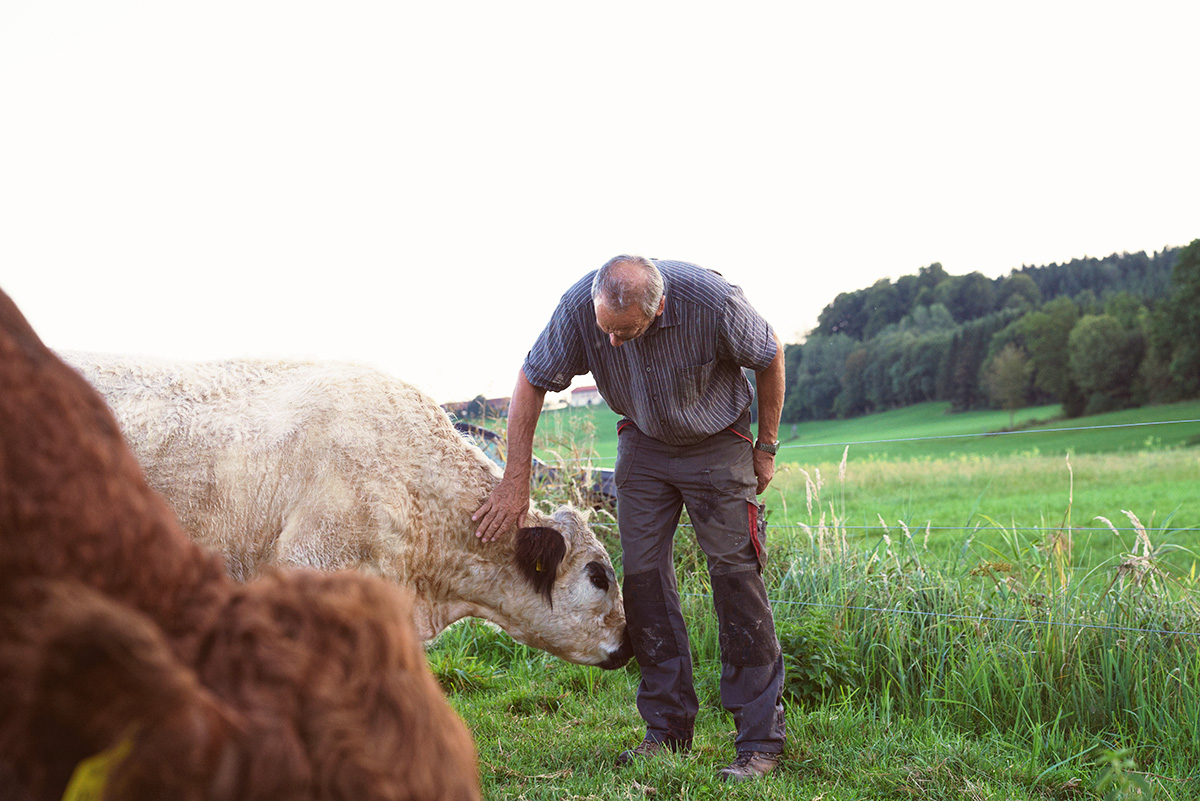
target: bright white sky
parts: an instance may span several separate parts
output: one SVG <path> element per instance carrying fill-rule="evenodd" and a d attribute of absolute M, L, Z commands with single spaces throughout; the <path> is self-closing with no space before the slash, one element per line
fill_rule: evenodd
<path fill-rule="evenodd" d="M 798 342 L 833 296 L 940 261 L 951 274 L 1002 275 L 1019 266 L 1186 244 L 1200 235 L 1196 38 L 1200 2 L 737 2 L 257 2 L 253 0 L 0 0 L 0 282 L 51 347 L 136 353 L 189 359 L 246 356 L 337 358 L 374 364 L 427 390 L 440 402 L 509 394 L 520 362 L 562 293 L 578 277 L 619 252 L 696 261 L 737 282 L 788 342 Z"/>

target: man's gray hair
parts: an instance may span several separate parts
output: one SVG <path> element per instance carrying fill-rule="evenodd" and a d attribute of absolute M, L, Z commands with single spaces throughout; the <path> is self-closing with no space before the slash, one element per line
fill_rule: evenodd
<path fill-rule="evenodd" d="M 598 269 L 593 279 L 591 295 L 594 301 L 599 299 L 613 312 L 621 314 L 631 307 L 638 307 L 647 318 L 655 317 L 664 291 L 663 277 L 656 265 L 648 258 L 631 255 L 620 255 L 611 259 Z"/>

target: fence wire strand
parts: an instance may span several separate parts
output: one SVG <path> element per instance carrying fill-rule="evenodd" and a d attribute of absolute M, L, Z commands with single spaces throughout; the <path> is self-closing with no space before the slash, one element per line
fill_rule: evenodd
<path fill-rule="evenodd" d="M 889 444 L 940 440 L 1014 436 L 1034 434 L 1060 433 L 1184 424 L 1200 424 L 1200 419 L 1183 419 L 1181 420 L 1151 421 L 1133 423 L 1059 428 L 1051 429 L 1029 429 L 1014 431 L 985 432 L 867 440 L 815 443 L 781 444 L 779 451 L 802 449 L 846 447 L 858 445 Z M 545 462 L 551 465 L 560 465 L 583 462 L 604 464 L 615 461 L 615 457 L 581 457 L 572 459 L 562 459 Z"/>
<path fill-rule="evenodd" d="M 769 599 L 772 605 L 802 606 L 847 611 L 918 616 L 989 623 L 1056 626 L 1066 628 L 1101 630 L 1135 634 L 1147 634 L 1200 638 L 1200 632 L 1115 626 L 1067 621 L 1040 620 L 908 610 L 884 607 L 849 606 L 813 602 Z M 1200 418 L 1107 425 L 960 434 L 818 443 L 781 445 L 780 451 L 825 447 L 829 448 L 859 445 L 890 444 L 942 440 L 1058 433 L 1200 423 Z M 1070 527 L 1071 532 L 1121 532 L 1138 533 L 1138 528 L 1132 527 Z M 978 531 L 980 526 L 909 526 L 916 531 Z M 577 459 L 561 459 L 547 464 L 566 464 L 584 462 L 591 464 L 615 462 L 615 457 L 595 458 L 584 457 Z M 865 526 L 840 526 L 841 529 L 889 532 L 887 525 Z M 1061 531 L 1064 526 L 1021 526 L 1022 531 Z M 809 530 L 809 526 L 793 524 L 771 524 L 772 528 Z M 1200 527 L 1173 529 L 1173 533 L 1199 533 Z M 682 597 L 707 598 L 708 596 L 690 593 L 681 593 Z M 683 523 L 680 528 L 691 528 L 691 524 Z"/>
<path fill-rule="evenodd" d="M 1053 532 L 1069 531 L 1073 533 L 1100 532 L 1136 533 L 1140 530 L 1132 526 L 1102 526 L 1039 526 L 1021 525 L 1014 528 L 1020 531 Z M 963 531 L 977 532 L 984 531 L 989 528 L 981 524 L 972 526 L 929 526 L 902 521 L 897 521 L 896 528 L 907 527 L 914 538 L 922 532 Z M 840 530 L 890 533 L 894 529 L 886 525 L 846 525 L 838 524 Z M 808 531 L 816 527 L 803 524 L 781 523 L 783 524 L 769 523 L 772 529 Z M 1200 533 L 1200 527 L 1191 526 L 1171 529 L 1169 533 Z M 691 527 L 690 523 L 680 523 L 681 527 Z"/>
<path fill-rule="evenodd" d="M 1196 423 L 1200 423 L 1200 419 L 1187 420 L 1149 421 L 1136 423 L 1045 429 L 1029 429 L 1017 431 L 986 432 L 889 439 L 865 440 L 850 442 L 800 444 L 781 446 L 781 450 L 788 449 L 826 447 L 837 447 L 867 444 L 882 444 L 982 437 L 1013 436 L 1029 434 L 1041 434 L 1127 428 L 1151 426 Z"/>
<path fill-rule="evenodd" d="M 1045 433 L 1056 433 L 1182 424 L 1200 424 L 1200 419 L 1180 419 L 1182 420 L 1148 421 L 1135 423 L 1043 429 L 1032 429 L 1017 431 L 986 432 L 961 434 L 820 443 L 781 445 L 780 450 L 826 447 L 831 448 L 870 444 L 888 444 L 962 438 L 990 437 Z M 897 521 L 897 525 L 907 525 L 914 530 L 927 531 L 975 531 L 981 529 L 981 525 L 967 526 L 932 526 L 917 524 L 906 521 Z M 551 465 L 559 465 L 583 462 L 591 464 L 614 462 L 616 457 L 582 457 L 546 462 Z M 1070 532 L 1119 532 L 1137 533 L 1136 527 L 1092 527 L 1070 526 Z M 871 532 L 875 531 L 888 532 L 886 525 L 846 525 L 840 527 L 846 530 Z M 1018 527 L 1023 531 L 1062 531 L 1064 526 L 1025 526 Z M 1191 526 L 1172 529 L 1173 533 L 1200 533 L 1200 527 Z M 794 524 L 778 524 L 777 528 L 806 529 L 806 526 Z"/>

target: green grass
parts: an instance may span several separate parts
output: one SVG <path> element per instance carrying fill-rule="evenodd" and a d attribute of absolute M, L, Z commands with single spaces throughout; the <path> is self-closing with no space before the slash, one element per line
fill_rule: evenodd
<path fill-rule="evenodd" d="M 452 692 L 449 699 L 471 728 L 476 740 L 485 799 L 756 799 L 810 799 L 969 798 L 1038 799 L 1070 796 L 1059 791 L 1079 782 L 1077 765 L 1040 775 L 1046 767 L 1019 744 L 994 735 L 973 736 L 929 719 L 917 720 L 893 711 L 878 712 L 854 696 L 833 701 L 819 711 L 794 709 L 789 716 L 790 743 L 779 768 L 768 780 L 751 785 L 727 786 L 717 781 L 716 770 L 732 759 L 732 719 L 710 703 L 701 711 L 693 751 L 625 768 L 615 767 L 615 755 L 640 741 L 643 727 L 632 702 L 637 680 L 634 669 L 608 673 L 569 665 L 530 651 L 509 666 L 505 677 L 488 692 Z M 447 636 L 487 639 L 504 636 L 469 625 Z M 438 649 L 454 648 L 445 642 Z"/>
<path fill-rule="evenodd" d="M 717 634 L 698 551 L 683 539 L 676 558 L 692 645 L 701 707 L 693 752 L 624 768 L 615 767 L 615 755 L 639 741 L 643 728 L 634 706 L 636 666 L 610 672 L 565 663 L 515 643 L 486 623 L 467 621 L 449 629 L 429 650 L 435 672 L 476 738 L 485 798 L 557 799 L 670 798 L 960 799 L 1200 798 L 1200 614 L 1196 581 L 1171 582 L 1155 575 L 1149 559 L 1141 571 L 1112 572 L 1110 585 L 1099 588 L 1056 571 L 1057 555 L 1026 556 L 1022 562 L 958 575 L 925 562 L 930 554 L 916 542 L 900 541 L 888 555 L 868 557 L 839 543 L 837 530 L 828 530 L 812 544 L 775 545 L 767 577 L 788 670 L 788 744 L 776 774 L 751 786 L 725 787 L 715 773 L 732 758 L 733 720 L 719 707 Z"/>
<path fill-rule="evenodd" d="M 1130 551 L 1137 539 L 1127 510 L 1140 520 L 1154 545 L 1170 552 L 1169 565 L 1189 571 L 1200 546 L 1200 499 L 1194 489 L 1200 473 L 1200 450 L 1185 450 L 1076 456 L 1070 459 L 1032 455 L 974 457 L 898 462 L 875 460 L 860 463 L 848 458 L 846 464 L 783 465 L 765 496 L 772 524 L 782 533 L 836 519 L 852 542 L 864 548 L 876 547 L 886 532 L 894 537 L 906 527 L 943 558 L 986 558 L 991 549 L 1009 550 L 1017 539 L 1030 548 L 1061 531 L 1070 531 L 1078 568 L 1089 569 Z"/>
<path fill-rule="evenodd" d="M 614 755 L 641 740 L 642 725 L 635 708 L 636 666 L 609 673 L 567 664 L 517 644 L 483 624 L 465 623 L 450 629 L 429 651 L 435 671 L 477 738 L 485 797 L 527 799 L 911 799 L 1200 798 L 1200 588 L 1196 573 L 1200 424 L 1188 424 L 978 437 L 1008 425 L 1008 414 L 946 415 L 936 403 L 868 418 L 801 425 L 792 444 L 831 443 L 826 449 L 793 447 L 781 453 L 779 474 L 768 493 L 770 558 L 766 577 L 788 666 L 789 744 L 777 773 L 753 786 L 725 787 L 714 775 L 732 756 L 732 719 L 719 707 L 717 638 L 702 557 L 685 527 L 677 539 L 676 564 L 693 646 L 701 708 L 694 752 L 618 770 Z M 547 413 L 540 429 L 546 454 L 616 454 L 615 416 L 605 407 Z M 1200 404 L 1192 403 L 1044 424 L 1041 428 L 1096 426 L 1200 418 Z M 621 568 L 612 519 L 600 515 L 593 522 Z M 904 447 L 864 441 L 965 434 L 973 437 L 904 443 Z M 1055 410 L 1030 410 L 1027 417 L 1047 419 Z M 1140 535 L 1124 509 L 1146 526 Z"/>
<path fill-rule="evenodd" d="M 1125 789 L 1144 783 L 1160 799 L 1197 799 L 1196 743 L 1187 730 L 1196 720 L 1180 720 L 1162 740 L 1150 740 L 1116 725 L 1106 730 L 1102 711 L 1094 728 L 1076 725 L 1051 698 L 1044 709 L 1035 703 L 1053 676 L 1042 675 L 1070 660 L 1028 660 L 1024 667 L 1014 647 L 992 658 L 987 642 L 965 646 L 972 658 L 960 660 L 967 670 L 950 672 L 955 681 L 936 687 L 913 687 L 914 679 L 929 663 L 922 658 L 963 640 L 967 625 L 945 624 L 914 639 L 911 628 L 890 629 L 888 622 L 872 625 L 869 636 L 885 646 L 868 648 L 908 659 L 908 690 L 897 681 L 901 673 L 885 657 L 876 688 L 868 685 L 788 707 L 789 741 L 777 772 L 759 783 L 730 787 L 719 782 L 715 772 L 732 758 L 733 721 L 718 705 L 711 679 L 718 667 L 702 646 L 709 623 L 692 603 L 688 619 L 702 644 L 696 655 L 702 702 L 693 751 L 623 768 L 615 766 L 615 754 L 638 743 L 644 730 L 633 703 L 637 682 L 636 667 L 610 672 L 568 664 L 519 646 L 485 687 L 453 690 L 448 695 L 475 735 L 485 799 L 797 799 L 1057 799 L 1096 798 L 1111 770 L 1111 754 L 1120 753 L 1129 761 L 1115 777 Z M 467 622 L 452 629 L 434 647 L 434 654 L 454 654 L 457 648 L 506 639 L 486 626 Z M 1139 698 L 1117 685 L 1115 700 L 1127 699 L 1168 725 L 1178 705 L 1159 711 L 1150 707 L 1162 694 Z M 999 705 L 1009 705 L 1016 727 L 996 713 Z M 922 644 L 920 649 L 895 649 L 901 639 Z M 994 693 L 990 707 L 977 711 L 971 702 L 984 703 Z M 777 620 L 787 621 L 787 609 L 777 609 Z"/>

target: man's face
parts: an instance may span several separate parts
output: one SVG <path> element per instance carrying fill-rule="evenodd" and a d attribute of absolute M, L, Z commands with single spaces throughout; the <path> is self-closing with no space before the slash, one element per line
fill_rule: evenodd
<path fill-rule="evenodd" d="M 660 302 L 656 315 L 648 318 L 637 308 L 632 307 L 619 314 L 612 311 L 598 297 L 595 302 L 596 321 L 599 328 L 607 334 L 613 347 L 619 347 L 629 341 L 636 339 L 647 331 L 657 316 L 662 314 L 665 302 L 665 296 Z"/>

